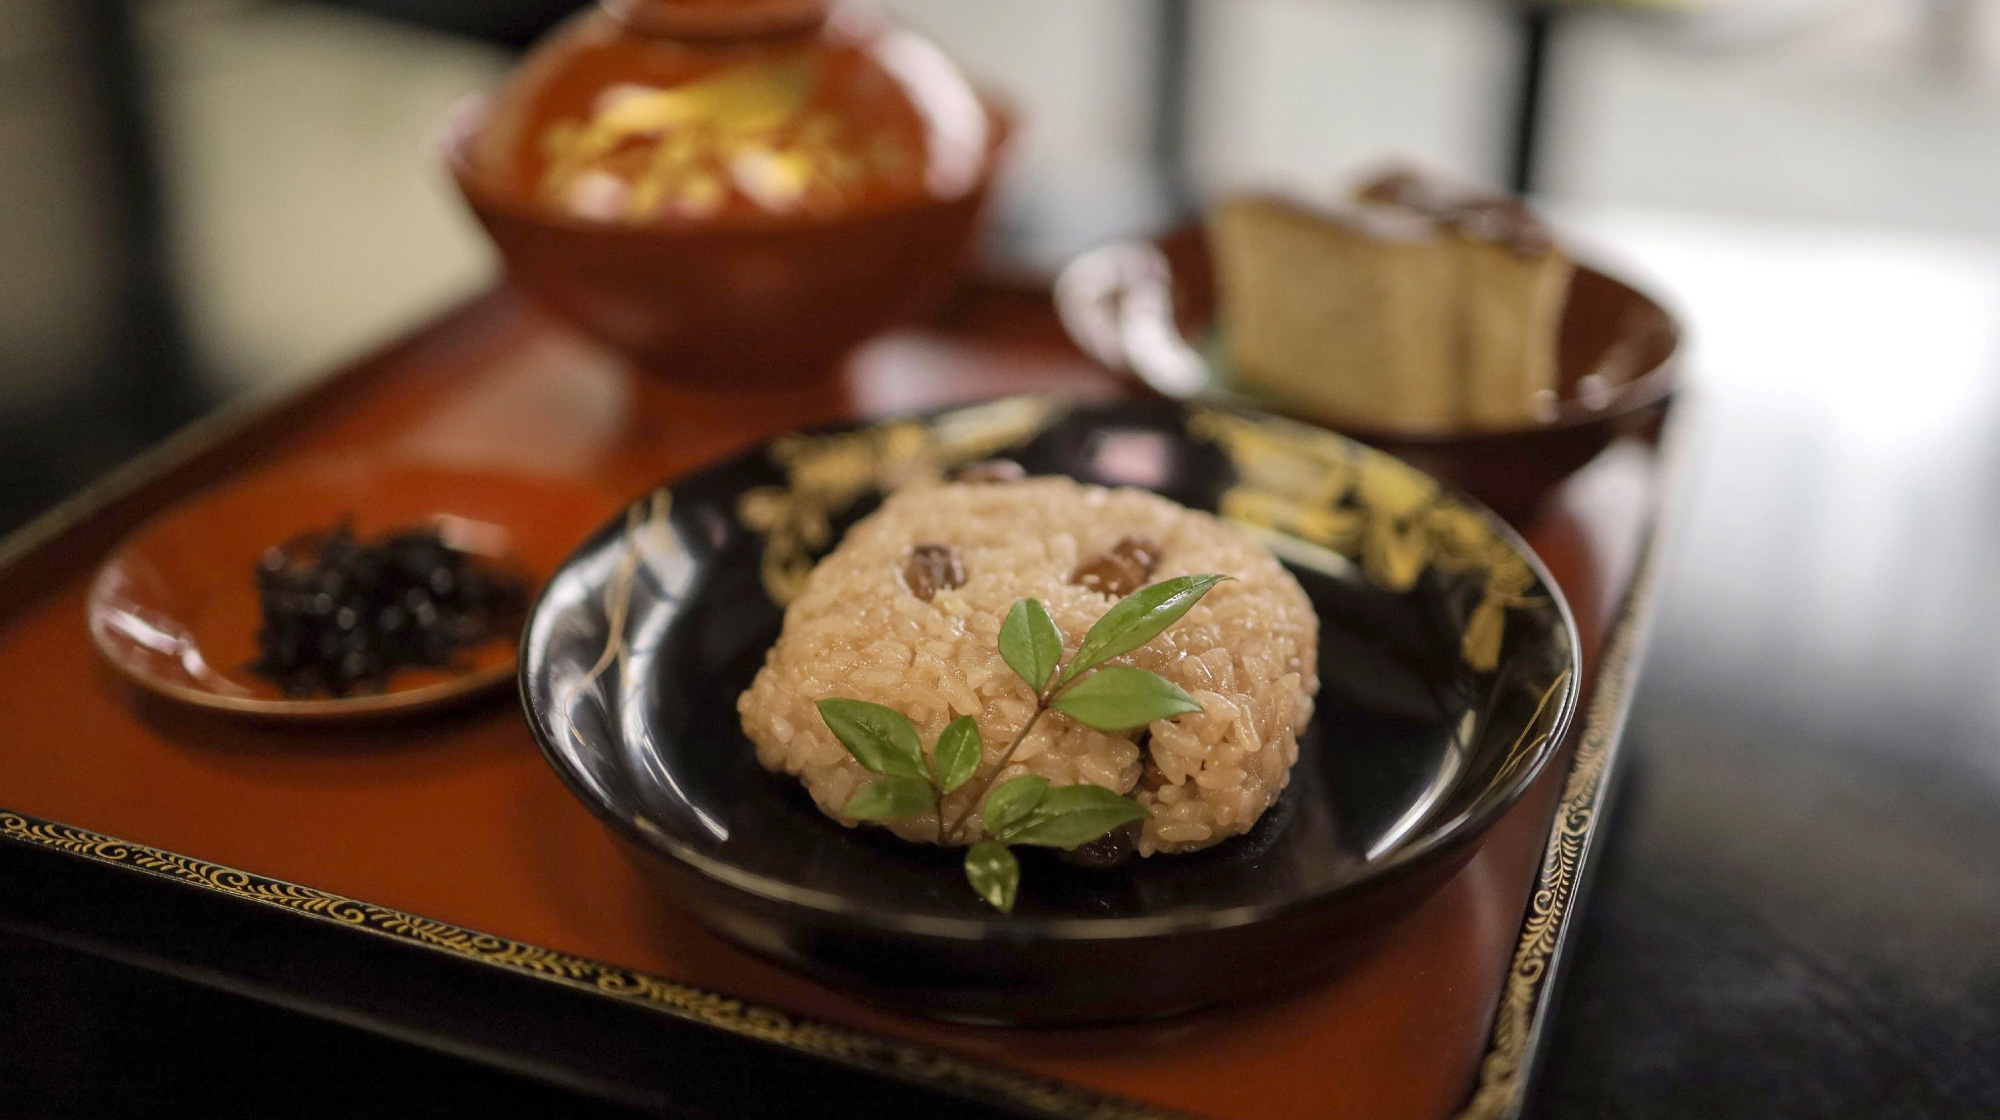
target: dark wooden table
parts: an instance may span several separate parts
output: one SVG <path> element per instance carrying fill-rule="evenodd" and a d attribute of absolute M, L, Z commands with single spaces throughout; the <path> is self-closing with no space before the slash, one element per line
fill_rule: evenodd
<path fill-rule="evenodd" d="M 2000 588 L 1995 510 L 2000 510 L 2000 249 L 1911 234 L 1642 214 L 1574 214 L 1576 229 L 1623 254 L 1677 303 L 1693 329 L 1697 442 L 1685 516 L 1629 738 L 1627 783 L 1583 930 L 1536 1109 L 1540 1117 L 1982 1117 L 2000 1115 Z"/>

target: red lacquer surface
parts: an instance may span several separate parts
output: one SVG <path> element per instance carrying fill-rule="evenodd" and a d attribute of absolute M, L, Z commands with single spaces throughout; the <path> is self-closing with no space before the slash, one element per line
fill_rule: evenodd
<path fill-rule="evenodd" d="M 144 696 L 99 662 L 83 624 L 89 573 L 121 533 L 176 494 L 213 479 L 325 453 L 392 453 L 556 475 L 623 502 L 663 479 L 780 431 L 848 416 L 924 408 L 1027 389 L 1103 399 L 1125 389 L 1062 342 L 1043 297 L 992 292 L 963 299 L 944 326 L 886 336 L 857 351 L 838 380 L 788 391 L 700 394 L 636 372 L 502 290 L 332 379 L 300 402 L 219 443 L 20 557 L 0 577 L 0 710 L 9 714 L 0 764 L 0 806 L 498 934 L 687 981 L 800 1014 L 918 1040 L 1097 1089 L 1221 1117 L 1300 1115 L 1441 1118 L 1463 1103 L 1486 1039 L 1564 769 L 1566 754 L 1495 830 L 1467 868 L 1344 973 L 1283 998 L 1167 1022 L 1110 1031 L 1034 1033 L 954 1028 L 885 1013 L 752 958 L 702 932 L 659 897 L 543 763 L 515 706 L 504 700 L 466 712 L 367 727 L 266 727 Z M 1618 446 L 1566 486 L 1523 528 L 1569 595 L 1582 630 L 1587 668 L 1634 565 L 1655 495 L 1651 454 Z"/>

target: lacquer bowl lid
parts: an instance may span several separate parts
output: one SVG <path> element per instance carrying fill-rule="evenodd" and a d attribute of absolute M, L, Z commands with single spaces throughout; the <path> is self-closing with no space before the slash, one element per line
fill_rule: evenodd
<path fill-rule="evenodd" d="M 856 212 L 966 196 L 982 186 L 1005 124 L 963 71 L 939 47 L 914 32 L 816 0 L 606 0 L 563 25 L 536 48 L 492 100 L 467 153 L 467 171 L 487 190 L 562 218 L 639 225 L 811 223 Z"/>

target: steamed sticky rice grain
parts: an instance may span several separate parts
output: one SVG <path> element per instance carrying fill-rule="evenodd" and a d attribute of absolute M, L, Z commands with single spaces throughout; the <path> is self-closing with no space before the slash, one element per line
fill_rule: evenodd
<path fill-rule="evenodd" d="M 1072 581 L 1081 564 L 1135 539 L 1157 544 L 1148 583 L 1195 572 L 1230 574 L 1177 623 L 1143 647 L 1111 662 L 1152 670 L 1184 688 L 1204 709 L 1125 734 L 1101 733 L 1053 711 L 1043 716 L 998 780 L 1035 773 L 1057 786 L 1087 781 L 1135 797 L 1150 813 L 1136 845 L 1141 855 L 1199 849 L 1247 831 L 1286 787 L 1316 690 L 1317 618 L 1299 584 L 1259 545 L 1232 526 L 1148 492 L 1087 486 L 1061 477 L 907 487 L 851 529 L 836 550 L 820 562 L 785 615 L 783 631 L 738 707 L 762 765 L 798 776 L 822 810 L 834 818 L 858 789 L 874 780 L 826 728 L 814 706 L 821 698 L 848 697 L 889 705 L 913 720 L 927 749 L 952 718 L 976 716 L 984 738 L 984 759 L 976 778 L 944 801 L 947 819 L 954 819 L 991 775 L 1007 744 L 1034 711 L 1034 693 L 1006 665 L 996 648 L 1001 621 L 1017 599 L 1040 598 L 1064 633 L 1067 656 L 1116 597 Z M 884 823 L 906 840 L 936 841 L 935 816 Z M 982 836 L 976 806 L 959 842 Z M 955 569 L 928 548 L 949 548 Z"/>

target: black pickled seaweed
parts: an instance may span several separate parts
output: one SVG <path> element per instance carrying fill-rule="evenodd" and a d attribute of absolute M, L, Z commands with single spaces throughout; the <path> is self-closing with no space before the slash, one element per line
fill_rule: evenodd
<path fill-rule="evenodd" d="M 478 556 L 451 547 L 434 528 L 396 531 L 364 544 L 345 522 L 332 530 L 307 534 L 267 550 L 254 572 L 262 608 L 258 658 L 249 667 L 293 697 L 380 691 L 394 672 L 407 667 L 451 668 L 461 651 L 517 634 L 526 611 L 527 583 Z"/>

